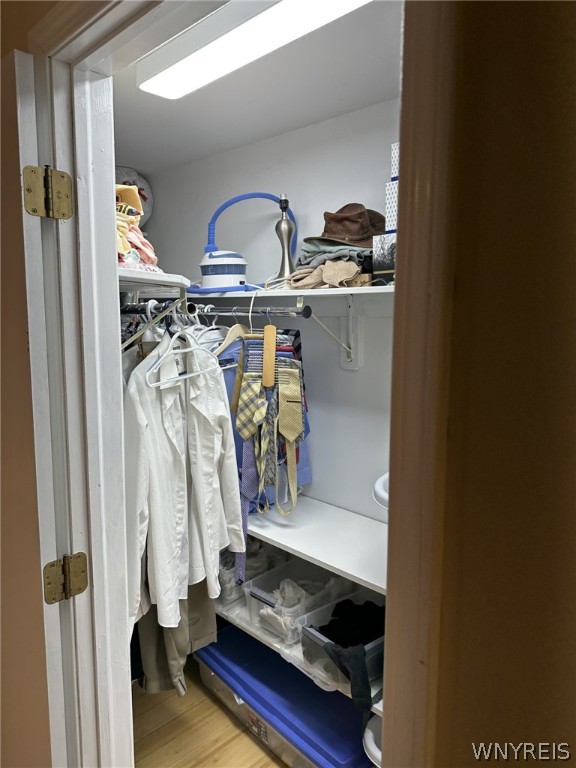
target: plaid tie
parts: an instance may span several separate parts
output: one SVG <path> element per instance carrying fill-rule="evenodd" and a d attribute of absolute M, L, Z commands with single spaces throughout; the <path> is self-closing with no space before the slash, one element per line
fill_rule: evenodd
<path fill-rule="evenodd" d="M 243 374 L 237 410 L 236 427 L 238 434 L 245 440 L 254 435 L 257 430 L 258 426 L 263 420 L 266 412 L 267 402 L 264 396 L 261 381 L 261 374 L 246 372 Z"/>

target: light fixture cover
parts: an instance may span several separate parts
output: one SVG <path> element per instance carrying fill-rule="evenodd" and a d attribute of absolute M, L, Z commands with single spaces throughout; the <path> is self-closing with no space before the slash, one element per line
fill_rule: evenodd
<path fill-rule="evenodd" d="M 265 0 L 231 0 L 227 4 L 159 48 L 137 63 L 137 81 L 141 90 L 170 99 L 178 99 L 339 18 L 374 0 Z"/>

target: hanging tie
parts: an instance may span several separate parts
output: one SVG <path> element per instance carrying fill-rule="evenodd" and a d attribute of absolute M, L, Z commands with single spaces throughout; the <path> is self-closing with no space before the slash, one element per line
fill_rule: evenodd
<path fill-rule="evenodd" d="M 267 402 L 263 392 L 261 375 L 257 373 L 244 372 L 241 386 L 237 409 L 236 426 L 237 431 L 244 441 L 255 434 L 265 415 L 267 406 Z"/>
<path fill-rule="evenodd" d="M 241 508 L 242 526 L 245 543 L 247 540 L 247 528 L 250 502 L 258 494 L 258 474 L 255 459 L 254 438 L 250 437 L 243 444 L 241 489 Z M 235 581 L 239 584 L 245 582 L 246 568 L 246 552 L 240 552 L 235 554 Z"/>
<path fill-rule="evenodd" d="M 262 505 L 258 510 L 262 512 L 267 512 L 269 508 L 268 498 L 265 494 L 265 487 L 276 487 L 277 463 L 277 431 L 278 409 L 278 389 L 275 385 L 270 394 L 265 417 L 261 427 L 260 440 L 260 447 L 258 459 L 259 489 L 259 497 L 262 501 Z"/>
<path fill-rule="evenodd" d="M 284 437 L 286 445 L 286 459 L 288 482 L 291 504 L 291 510 L 284 510 L 277 499 L 278 508 L 282 514 L 286 515 L 295 508 L 297 493 L 297 477 L 296 442 L 302 436 L 304 429 L 300 374 L 299 368 L 283 367 L 278 369 L 279 399 L 278 422 L 278 432 Z"/>
<path fill-rule="evenodd" d="M 256 461 L 257 429 L 265 417 L 267 403 L 263 393 L 260 375 L 245 372 L 242 377 L 236 420 L 236 429 L 244 441 L 242 465 L 241 500 L 242 525 L 245 541 L 247 537 L 248 516 L 250 502 L 258 495 L 258 475 Z M 237 553 L 235 561 L 235 578 L 238 584 L 245 580 L 246 557 L 245 553 Z"/>

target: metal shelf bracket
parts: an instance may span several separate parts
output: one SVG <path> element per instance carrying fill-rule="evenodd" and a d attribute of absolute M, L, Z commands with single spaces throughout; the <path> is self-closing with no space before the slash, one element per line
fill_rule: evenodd
<path fill-rule="evenodd" d="M 340 357 L 340 365 L 343 370 L 359 370 L 362 364 L 362 336 L 360 332 L 360 319 L 355 310 L 353 295 L 348 295 L 347 312 L 346 316 L 340 319 L 341 333 L 341 338 L 345 339 L 346 343 L 342 345 Z"/>

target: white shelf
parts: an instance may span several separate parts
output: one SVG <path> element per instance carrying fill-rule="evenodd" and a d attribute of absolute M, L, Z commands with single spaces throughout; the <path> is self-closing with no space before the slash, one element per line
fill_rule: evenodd
<path fill-rule="evenodd" d="M 159 288 L 177 289 L 180 291 L 187 289 L 190 284 L 190 280 L 183 276 L 167 273 L 148 272 L 119 267 L 118 274 L 120 291 L 126 292 L 135 291 L 140 291 L 151 288 L 155 290 Z"/>
<path fill-rule="evenodd" d="M 388 528 L 387 524 L 305 496 L 299 496 L 296 509 L 286 518 L 272 509 L 267 515 L 253 514 L 249 516 L 248 527 L 249 534 L 352 580 L 382 594 L 386 594 Z"/>
<path fill-rule="evenodd" d="M 228 621 L 281 655 L 284 660 L 294 664 L 298 670 L 309 677 L 318 685 L 325 690 L 338 691 L 349 697 L 351 696 L 350 685 L 338 685 L 331 679 L 322 675 L 319 671 L 314 669 L 304 660 L 300 643 L 289 645 L 284 642 L 278 637 L 258 625 L 256 626 L 251 623 L 245 600 L 241 600 L 229 605 L 224 605 L 219 601 L 215 601 L 216 613 Z M 382 678 L 371 682 L 371 692 L 373 697 L 382 687 Z M 371 711 L 381 716 L 383 712 L 383 699 L 373 706 Z"/>
<path fill-rule="evenodd" d="M 281 297 L 296 297 L 301 296 L 312 297 L 316 296 L 323 297 L 327 296 L 331 297 L 355 295 L 394 294 L 394 286 L 369 286 L 365 287 L 356 287 L 321 289 L 293 289 L 271 290 L 249 291 L 233 291 L 216 293 L 194 293 L 193 288 L 188 294 L 199 301 L 206 298 L 206 300 L 226 298 L 240 298 L 251 299 L 255 294 L 257 298 L 265 297 L 268 298 L 272 296 Z"/>

